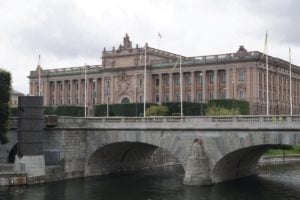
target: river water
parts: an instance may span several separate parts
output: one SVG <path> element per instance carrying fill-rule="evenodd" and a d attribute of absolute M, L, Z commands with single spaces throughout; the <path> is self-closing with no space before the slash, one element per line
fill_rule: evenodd
<path fill-rule="evenodd" d="M 240 180 L 222 183 L 207 187 L 186 186 L 182 184 L 183 176 L 183 171 L 181 167 L 171 167 L 126 175 L 96 177 L 84 179 L 77 179 L 46 184 L 16 187 L 0 187 L 0 199 L 3 200 L 89 200 L 293 200 L 300 199 L 300 163 L 289 164 L 273 166 L 264 166 L 259 168 L 259 175 L 245 178 Z"/>

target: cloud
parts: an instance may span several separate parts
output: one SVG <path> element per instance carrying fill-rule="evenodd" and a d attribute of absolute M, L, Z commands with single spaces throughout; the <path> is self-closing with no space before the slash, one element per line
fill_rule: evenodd
<path fill-rule="evenodd" d="M 180 0 L 176 1 L 168 0 L 149 0 L 145 1 L 135 0 L 122 1 L 118 0 L 103 1 L 95 0 L 53 0 L 49 1 L 37 0 L 28 0 L 24 1 L 14 0 L 5 1 L 0 0 L 0 25 L 2 29 L 0 33 L 0 66 L 12 72 L 15 89 L 28 93 L 29 86 L 27 76 L 30 70 L 35 70 L 37 63 L 38 54 L 42 54 L 42 68 L 53 68 L 83 65 L 84 63 L 93 64 L 100 64 L 101 53 L 104 47 L 109 51 L 113 46 L 117 48 L 122 42 L 122 37 L 128 32 L 134 46 L 137 42 L 141 47 L 146 42 L 153 47 L 157 48 L 157 32 L 161 32 L 160 48 L 172 52 L 188 56 L 196 56 L 234 52 L 242 43 L 249 50 L 263 50 L 264 36 L 266 28 L 269 32 L 270 40 L 270 54 L 287 60 L 287 44 L 294 46 L 293 50 L 294 56 L 300 53 L 300 39 L 299 34 L 300 28 L 297 24 L 300 18 L 300 14 L 297 10 L 300 6 L 300 2 L 293 0 L 287 0 L 283 2 L 278 0 L 246 0 L 242 1 L 230 0 Z M 295 63 L 300 63 L 300 58 L 294 57 Z"/>

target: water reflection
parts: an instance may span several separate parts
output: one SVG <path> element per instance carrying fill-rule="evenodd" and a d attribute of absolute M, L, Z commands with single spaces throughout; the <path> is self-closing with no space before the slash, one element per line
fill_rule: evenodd
<path fill-rule="evenodd" d="M 183 172 L 181 168 L 172 167 L 162 170 L 154 170 L 150 172 L 146 172 L 123 176 L 113 176 L 97 177 L 85 179 L 80 179 L 37 185 L 18 187 L 0 187 L 0 199 L 19 200 L 82 200 L 162 200 L 240 200 L 263 200 L 300 199 L 300 163 L 294 164 L 290 164 L 278 166 L 264 166 L 260 168 L 260 175 L 249 177 L 236 181 L 227 182 L 208 187 L 194 187 L 182 185 L 183 176 Z"/>

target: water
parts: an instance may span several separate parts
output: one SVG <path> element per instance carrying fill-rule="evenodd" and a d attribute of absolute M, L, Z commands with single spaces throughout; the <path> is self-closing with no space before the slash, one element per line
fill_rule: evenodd
<path fill-rule="evenodd" d="M 300 163 L 277 166 L 262 166 L 259 171 L 260 175 L 245 178 L 240 180 L 223 183 L 208 187 L 185 186 L 182 184 L 183 174 L 182 169 L 178 167 L 170 167 L 166 169 L 154 170 L 150 172 L 144 172 L 123 176 L 113 176 L 97 177 L 85 179 L 79 179 L 36 185 L 17 187 L 0 187 L 0 199 L 19 200 L 100 200 L 293 200 L 300 199 Z"/>

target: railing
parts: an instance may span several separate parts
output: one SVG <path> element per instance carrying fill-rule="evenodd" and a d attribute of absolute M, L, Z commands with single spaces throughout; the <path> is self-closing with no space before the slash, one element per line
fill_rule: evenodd
<path fill-rule="evenodd" d="M 261 53 L 257 51 L 252 51 L 242 56 L 238 56 L 238 54 L 231 53 L 227 54 L 213 55 L 202 56 L 194 57 L 186 57 L 182 58 L 182 65 L 195 64 L 199 64 L 214 63 L 219 62 L 232 61 L 255 60 L 262 57 Z M 160 67 L 164 66 L 173 65 L 177 62 L 177 59 L 164 59 L 160 60 L 155 60 L 151 61 L 151 65 L 154 67 Z"/>
<path fill-rule="evenodd" d="M 53 116 L 46 116 L 45 122 L 51 121 L 53 127 L 53 121 L 56 123 L 66 123 L 64 124 L 73 123 L 77 124 L 84 123 L 126 123 L 180 123 L 184 122 L 188 123 L 190 122 L 197 123 L 195 122 L 210 123 L 271 123 L 275 124 L 292 123 L 300 123 L 300 116 L 277 115 L 271 116 L 262 116 L 248 115 L 246 116 L 218 116 L 190 117 L 188 116 L 184 117 L 175 116 L 175 117 L 171 116 L 163 117 L 164 116 L 150 117 L 145 118 L 141 117 L 92 117 L 88 118 L 74 117 L 58 117 L 57 121 L 53 119 Z M 52 120 L 48 120 L 49 117 Z"/>
<path fill-rule="evenodd" d="M 72 73 L 84 73 L 86 67 L 87 73 L 91 72 L 95 72 L 99 70 L 103 66 L 99 65 L 88 65 L 86 66 L 72 67 L 66 68 L 48 69 L 50 70 L 42 70 L 41 73 L 42 76 L 45 75 L 63 74 Z M 30 74 L 30 76 L 38 76 L 38 72 L 36 71 L 31 71 Z"/>

